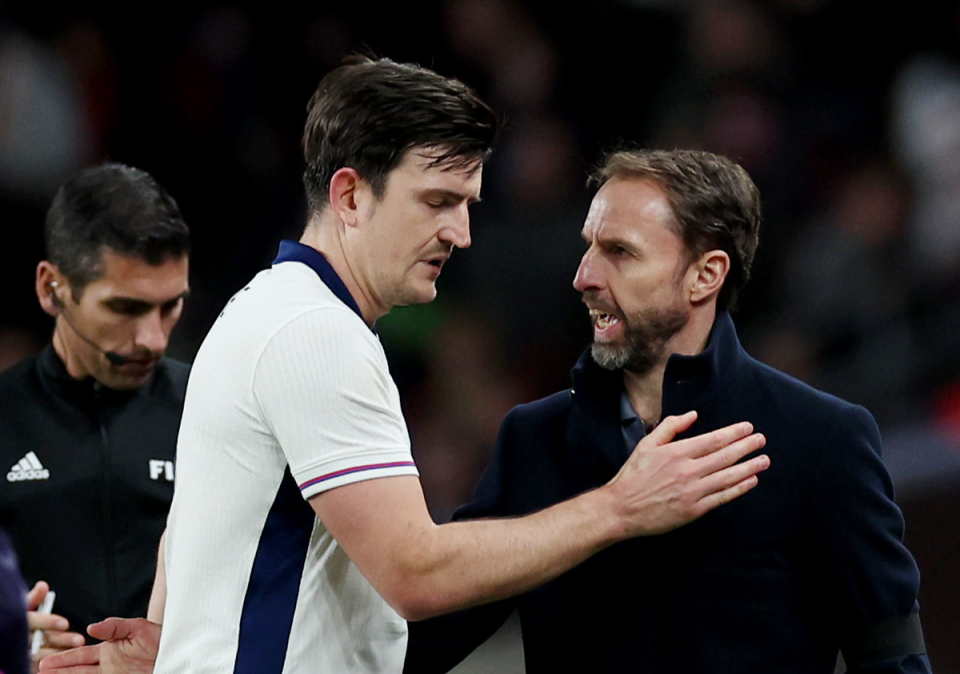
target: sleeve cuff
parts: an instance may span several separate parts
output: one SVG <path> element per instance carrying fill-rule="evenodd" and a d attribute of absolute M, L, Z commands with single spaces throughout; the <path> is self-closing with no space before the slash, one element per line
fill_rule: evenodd
<path fill-rule="evenodd" d="M 313 470 L 300 471 L 295 477 L 303 499 L 308 499 L 315 495 L 334 488 L 366 480 L 405 475 L 419 476 L 416 465 L 408 450 L 399 452 L 381 452 L 327 462 Z"/>
<path fill-rule="evenodd" d="M 907 615 L 890 618 L 864 627 L 852 636 L 842 649 L 845 662 L 851 670 L 882 660 L 910 655 L 924 655 L 926 651 L 919 614 L 914 612 Z"/>

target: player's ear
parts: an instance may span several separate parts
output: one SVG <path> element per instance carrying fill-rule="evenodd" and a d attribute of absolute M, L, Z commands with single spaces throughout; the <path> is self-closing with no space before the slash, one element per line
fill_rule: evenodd
<path fill-rule="evenodd" d="M 329 196 L 330 207 L 344 224 L 348 226 L 356 226 L 358 220 L 359 204 L 362 199 L 358 199 L 360 192 L 368 185 L 354 168 L 344 167 L 335 172 L 330 181 Z"/>
<path fill-rule="evenodd" d="M 66 283 L 58 267 L 49 261 L 44 260 L 39 263 L 36 270 L 35 289 L 42 310 L 50 316 L 59 315 L 60 309 L 58 305 L 59 297 L 57 293 L 63 291 L 57 289 L 66 289 Z"/>
<path fill-rule="evenodd" d="M 719 250 L 712 250 L 705 253 L 691 265 L 690 270 L 696 273 L 692 276 L 690 287 L 690 299 L 692 303 L 702 302 L 719 293 L 730 269 L 730 258 L 726 252 Z"/>

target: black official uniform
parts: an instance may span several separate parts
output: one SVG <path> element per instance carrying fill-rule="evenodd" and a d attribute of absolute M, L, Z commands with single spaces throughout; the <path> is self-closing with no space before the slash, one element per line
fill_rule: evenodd
<path fill-rule="evenodd" d="M 87 624 L 112 616 L 132 617 L 145 615 L 154 576 L 157 548 L 172 498 L 175 449 L 189 366 L 166 358 L 161 360 L 149 382 L 135 391 L 116 391 L 101 386 L 91 378 L 81 381 L 71 378 L 51 345 L 38 355 L 0 374 L 0 525 L 7 531 L 18 553 L 22 573 L 29 584 L 45 579 L 57 594 L 54 612 L 68 618 L 74 631 L 84 632 Z"/>

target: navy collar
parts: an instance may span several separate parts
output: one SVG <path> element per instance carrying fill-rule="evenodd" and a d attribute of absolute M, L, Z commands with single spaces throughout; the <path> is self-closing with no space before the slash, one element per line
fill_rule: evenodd
<path fill-rule="evenodd" d="M 626 456 L 640 438 L 643 425 L 639 418 L 631 425 L 627 411 L 623 406 L 625 396 L 622 370 L 604 370 L 592 358 L 591 349 L 587 348 L 572 371 L 574 388 L 571 392 L 584 427 L 584 442 L 571 449 L 573 460 L 584 478 L 608 480 L 622 466 Z M 662 416 L 680 414 L 701 407 L 714 396 L 724 393 L 730 395 L 731 383 L 737 371 L 749 357 L 742 350 L 732 321 L 726 312 L 718 312 L 707 346 L 704 351 L 693 356 L 672 355 L 668 361 L 663 384 Z M 679 437 L 687 437 L 698 430 L 696 425 Z M 583 482 L 584 490 L 589 487 Z"/>
<path fill-rule="evenodd" d="M 277 256 L 272 265 L 290 261 L 303 263 L 313 270 L 321 280 L 335 295 L 339 299 L 357 314 L 365 322 L 359 307 L 340 277 L 322 254 L 314 248 L 292 240 L 281 240 Z M 376 333 L 375 328 L 371 327 L 372 332 Z"/>
<path fill-rule="evenodd" d="M 696 409 L 717 395 L 724 393 L 729 394 L 729 381 L 748 357 L 740 344 L 733 321 L 727 311 L 718 311 L 707 345 L 701 353 L 689 356 L 674 354 L 668 359 L 663 382 L 663 415 L 682 413 L 690 409 Z"/>

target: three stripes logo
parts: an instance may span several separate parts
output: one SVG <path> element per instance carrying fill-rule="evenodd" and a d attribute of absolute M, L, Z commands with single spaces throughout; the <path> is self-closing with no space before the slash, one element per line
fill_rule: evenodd
<path fill-rule="evenodd" d="M 33 480 L 44 480 L 49 479 L 49 470 L 45 469 L 33 451 L 30 451 L 16 464 L 11 468 L 6 477 L 8 482 L 15 482 Z"/>

